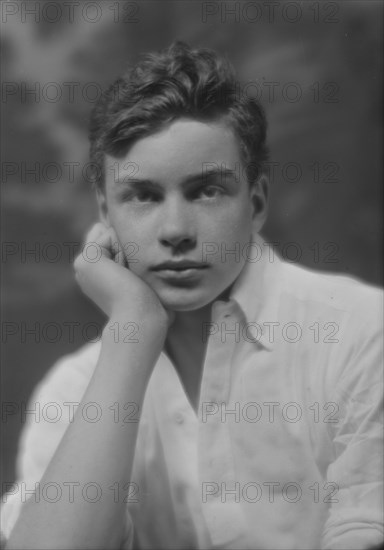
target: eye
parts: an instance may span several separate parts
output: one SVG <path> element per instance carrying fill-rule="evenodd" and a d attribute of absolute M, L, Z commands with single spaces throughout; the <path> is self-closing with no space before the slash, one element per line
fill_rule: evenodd
<path fill-rule="evenodd" d="M 144 190 L 142 191 L 137 191 L 134 197 L 138 202 L 148 202 L 157 201 L 158 197 L 153 192 Z"/>
<path fill-rule="evenodd" d="M 221 196 L 223 193 L 223 189 L 217 186 L 212 185 L 208 185 L 201 188 L 197 191 L 197 195 L 199 195 L 203 197 L 204 198 L 215 198 Z"/>
<path fill-rule="evenodd" d="M 145 190 L 138 190 L 136 191 L 130 191 L 122 196 L 122 200 L 125 201 L 135 203 L 143 203 L 156 202 L 160 200 L 159 196 L 155 193 L 151 191 Z"/>

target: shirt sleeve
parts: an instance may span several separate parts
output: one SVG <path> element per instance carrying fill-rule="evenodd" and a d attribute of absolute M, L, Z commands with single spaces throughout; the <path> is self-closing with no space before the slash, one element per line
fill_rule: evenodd
<path fill-rule="evenodd" d="M 30 411 L 25 415 L 26 419 L 21 434 L 16 462 L 16 481 L 12 487 L 8 486 L 7 491 L 2 497 L 1 510 L 1 542 L 4 547 L 20 514 L 23 503 L 30 498 L 34 498 L 33 491 L 42 478 L 64 434 L 74 415 L 76 404 L 80 403 L 88 385 L 98 358 L 98 347 L 93 344 L 81 348 L 78 352 L 62 358 L 54 365 L 34 390 L 28 403 L 26 410 Z M 127 513 L 127 522 L 124 528 L 124 534 L 121 548 L 126 550 L 132 547 L 133 528 Z"/>
<path fill-rule="evenodd" d="M 62 359 L 55 365 L 35 388 L 20 419 L 23 424 L 16 460 L 16 480 L 12 487 L 7 482 L 7 492 L 2 496 L 1 511 L 1 529 L 2 535 L 7 541 L 20 514 L 22 504 L 32 496 L 32 492 L 42 477 L 67 427 L 67 423 L 63 418 L 61 409 L 61 417 L 55 422 L 47 421 L 49 414 L 47 404 L 51 403 L 57 410 L 63 405 L 63 401 L 60 397 L 60 388 L 66 377 L 68 369 L 67 361 Z M 76 380 L 72 379 L 72 384 L 76 385 Z"/>
<path fill-rule="evenodd" d="M 382 329 L 377 329 L 377 316 L 371 317 L 368 326 L 363 316 L 355 316 L 349 334 L 354 335 L 353 342 L 349 350 L 344 350 L 344 367 L 332 399 L 339 407 L 338 422 L 330 425 L 334 454 L 334 459 L 327 470 L 328 495 L 332 489 L 329 512 L 323 533 L 322 547 L 324 550 L 359 549 L 371 548 L 383 542 L 383 466 L 382 461 L 383 439 L 382 397 L 383 381 L 382 376 L 383 368 Z M 355 326 L 358 319 L 359 329 Z"/>

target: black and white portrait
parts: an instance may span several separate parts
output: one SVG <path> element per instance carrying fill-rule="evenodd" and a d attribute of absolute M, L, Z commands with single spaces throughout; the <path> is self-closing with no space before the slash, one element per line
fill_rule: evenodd
<path fill-rule="evenodd" d="M 7 550 L 31 549 L 220 550 L 374 550 L 383 544 L 383 482 L 382 101 L 382 1 L 298 1 L 106 0 L 88 1 L 12 0 L 1 2 L 2 216 L 2 458 L 1 547 Z"/>

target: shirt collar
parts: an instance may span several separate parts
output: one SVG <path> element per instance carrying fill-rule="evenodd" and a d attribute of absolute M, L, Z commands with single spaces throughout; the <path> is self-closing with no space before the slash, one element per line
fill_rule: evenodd
<path fill-rule="evenodd" d="M 229 297 L 229 302 L 235 302 L 242 312 L 247 323 L 251 323 L 248 331 L 254 335 L 254 342 L 261 345 L 268 350 L 272 350 L 274 346 L 273 329 L 271 323 L 278 322 L 278 314 L 281 291 L 282 271 L 282 261 L 274 250 L 272 256 L 264 239 L 258 234 L 253 234 L 248 253 L 249 259 L 232 287 Z"/>

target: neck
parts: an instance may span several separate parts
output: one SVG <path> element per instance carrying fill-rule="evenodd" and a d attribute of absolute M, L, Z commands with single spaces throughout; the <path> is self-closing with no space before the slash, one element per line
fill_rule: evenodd
<path fill-rule="evenodd" d="M 211 316 L 211 304 L 194 311 L 176 312 L 174 321 L 168 332 L 168 337 L 172 338 L 175 333 L 188 339 L 190 338 L 199 339 L 204 322 L 210 322 Z"/>
<path fill-rule="evenodd" d="M 201 381 L 206 348 L 206 344 L 202 338 L 203 333 L 204 323 L 210 322 L 211 316 L 211 305 L 210 305 L 195 311 L 183 312 L 177 312 L 174 321 L 169 330 L 165 344 L 165 350 L 172 362 L 179 376 L 192 407 L 197 411 L 199 399 Z"/>
<path fill-rule="evenodd" d="M 199 397 L 202 374 L 207 344 L 207 339 L 203 337 L 206 332 L 206 324 L 211 322 L 211 316 L 212 302 L 206 306 L 197 310 L 184 312 L 176 312 L 175 319 L 169 330 L 164 348 L 178 373 L 191 404 L 196 412 L 199 402 Z M 221 296 L 215 299 L 226 299 L 229 291 L 225 291 Z"/>
<path fill-rule="evenodd" d="M 191 311 L 184 311 L 176 312 L 175 319 L 168 332 L 166 343 L 166 350 L 168 350 L 176 340 L 184 342 L 192 342 L 199 347 L 199 343 L 203 345 L 203 331 L 206 326 L 205 323 L 211 323 L 211 311 L 213 302 L 217 300 L 228 300 L 232 286 L 232 285 L 226 289 L 212 302 L 202 308 Z"/>

